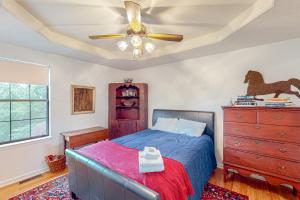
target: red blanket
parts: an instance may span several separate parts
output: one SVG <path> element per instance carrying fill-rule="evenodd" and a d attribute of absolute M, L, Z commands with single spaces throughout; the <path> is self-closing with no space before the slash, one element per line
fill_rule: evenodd
<path fill-rule="evenodd" d="M 145 173 L 139 173 L 138 160 L 138 150 L 125 147 L 110 141 L 99 142 L 99 143 L 82 148 L 78 150 L 79 153 L 91 159 L 96 161 L 110 169 L 124 176 L 132 179 L 157 192 L 161 195 L 162 200 L 187 200 L 189 195 L 193 195 L 194 193 L 191 183 L 183 165 L 179 162 L 175 160 L 167 158 L 163 158 L 165 169 L 163 172 Z"/>

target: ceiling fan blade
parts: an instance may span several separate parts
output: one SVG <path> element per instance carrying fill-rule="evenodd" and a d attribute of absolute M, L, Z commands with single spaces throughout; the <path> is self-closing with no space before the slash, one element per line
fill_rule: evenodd
<path fill-rule="evenodd" d="M 170 41 L 177 42 L 181 42 L 183 39 L 183 35 L 173 34 L 156 33 L 155 33 L 148 33 L 147 36 L 149 38 L 161 40 Z"/>
<path fill-rule="evenodd" d="M 105 35 L 97 35 L 89 36 L 89 38 L 94 40 L 99 39 L 107 39 L 122 38 L 127 36 L 124 34 L 107 34 Z"/>
<path fill-rule="evenodd" d="M 124 1 L 124 3 L 126 11 L 129 24 L 131 29 L 136 33 L 140 32 L 142 30 L 141 17 L 141 6 L 138 4 L 132 1 Z"/>

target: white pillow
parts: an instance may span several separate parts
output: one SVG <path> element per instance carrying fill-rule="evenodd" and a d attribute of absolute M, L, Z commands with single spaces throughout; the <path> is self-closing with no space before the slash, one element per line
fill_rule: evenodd
<path fill-rule="evenodd" d="M 184 134 L 189 136 L 200 137 L 203 133 L 206 127 L 206 123 L 199 122 L 183 119 L 179 119 L 176 125 L 176 129 L 175 132 L 179 134 Z"/>
<path fill-rule="evenodd" d="M 169 132 L 174 132 L 176 130 L 177 122 L 180 121 L 176 118 L 158 118 L 156 123 L 155 124 L 151 129 L 153 130 L 157 130 Z"/>

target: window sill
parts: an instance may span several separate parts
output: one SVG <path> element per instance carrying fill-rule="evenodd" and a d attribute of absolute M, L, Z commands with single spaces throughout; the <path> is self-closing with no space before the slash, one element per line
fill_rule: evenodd
<path fill-rule="evenodd" d="M 37 138 L 35 139 L 33 139 L 22 141 L 12 143 L 4 144 L 0 145 L 0 150 L 3 149 L 9 148 L 17 146 L 24 145 L 30 143 L 35 143 L 40 142 L 44 140 L 48 140 L 52 138 L 52 137 L 50 134 L 49 136 Z"/>

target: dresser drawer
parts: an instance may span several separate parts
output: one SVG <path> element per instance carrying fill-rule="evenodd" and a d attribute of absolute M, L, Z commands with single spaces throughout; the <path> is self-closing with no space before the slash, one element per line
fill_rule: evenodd
<path fill-rule="evenodd" d="M 289 177 L 296 179 L 300 179 L 300 163 L 298 162 L 294 162 L 282 160 L 274 158 L 266 157 L 253 154 L 227 148 L 224 148 L 224 162 L 227 163 L 234 164 L 263 171 Z"/>
<path fill-rule="evenodd" d="M 256 123 L 257 121 L 257 114 L 256 110 L 243 110 L 229 109 L 225 109 L 224 112 L 224 121 L 227 122 L 239 122 L 252 123 Z"/>
<path fill-rule="evenodd" d="M 261 125 L 253 124 L 241 123 L 229 122 L 225 122 L 224 125 L 224 134 L 250 137 L 265 139 L 272 140 L 276 140 L 286 142 L 300 143 L 300 127 L 279 126 L 269 125 Z"/>
<path fill-rule="evenodd" d="M 300 163 L 300 145 L 297 144 L 285 143 L 272 142 L 259 140 L 243 138 L 229 136 L 225 136 L 224 139 L 224 147 L 227 148 L 227 147 L 232 148 L 239 150 L 249 151 L 261 154 L 269 155 L 269 156 L 293 160 L 298 160 Z"/>
<path fill-rule="evenodd" d="M 277 125 L 296 126 L 300 126 L 300 112 L 293 111 L 285 112 L 287 111 L 277 110 L 258 110 L 258 123 L 261 124 L 272 124 Z"/>
<path fill-rule="evenodd" d="M 88 133 L 77 135 L 73 136 L 69 138 L 69 148 L 74 148 L 89 144 L 98 142 L 102 140 L 105 140 L 109 138 L 108 133 L 108 129 L 104 129 L 102 130 L 96 131 Z"/>

